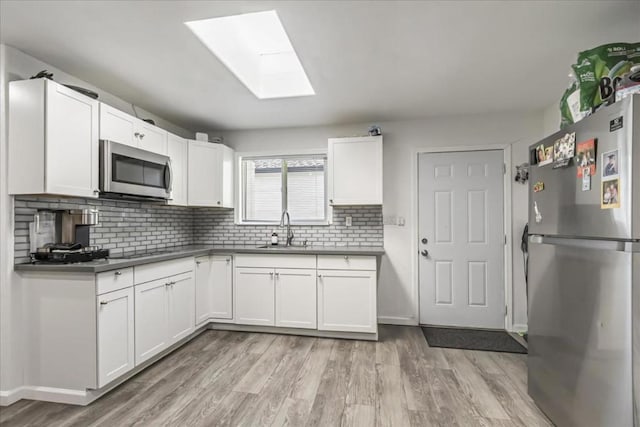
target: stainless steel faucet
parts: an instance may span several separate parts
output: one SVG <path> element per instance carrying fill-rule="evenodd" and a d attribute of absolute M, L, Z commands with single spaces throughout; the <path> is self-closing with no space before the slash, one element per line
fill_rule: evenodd
<path fill-rule="evenodd" d="M 287 220 L 286 225 L 287 229 L 286 246 L 291 246 L 294 236 L 290 226 L 290 216 L 287 210 L 284 210 L 281 217 L 280 227 L 284 227 L 285 225 L 285 215 Z"/>

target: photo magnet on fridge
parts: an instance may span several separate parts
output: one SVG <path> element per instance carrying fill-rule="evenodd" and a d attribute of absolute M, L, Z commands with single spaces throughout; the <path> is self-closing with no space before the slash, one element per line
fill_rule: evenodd
<path fill-rule="evenodd" d="M 613 178 L 615 179 L 603 180 L 602 184 L 601 193 L 601 208 L 603 209 L 620 208 L 621 205 L 620 200 L 620 183 L 619 178 Z"/>
<path fill-rule="evenodd" d="M 541 143 L 537 148 L 537 163 L 539 167 L 547 165 L 553 163 L 553 146 L 546 147 Z"/>
<path fill-rule="evenodd" d="M 595 176 L 596 172 L 596 142 L 595 138 L 590 140 L 584 141 L 577 143 L 576 148 L 576 155 L 577 175 L 578 179 L 583 177 L 583 171 L 588 170 L 590 176 Z"/>
<path fill-rule="evenodd" d="M 591 172 L 589 167 L 585 167 L 582 171 L 582 191 L 590 191 L 591 189 Z"/>
<path fill-rule="evenodd" d="M 567 133 L 561 138 L 555 141 L 553 148 L 553 152 L 554 168 L 557 168 L 567 166 L 572 158 L 574 157 L 575 153 L 576 144 L 575 143 L 575 132 L 571 133 Z"/>
<path fill-rule="evenodd" d="M 544 190 L 544 183 L 545 182 L 539 181 L 534 184 L 533 189 L 534 193 L 536 193 L 540 192 Z"/>
<path fill-rule="evenodd" d="M 618 150 L 612 150 L 602 154 L 602 179 L 610 178 L 619 176 L 619 157 Z"/>

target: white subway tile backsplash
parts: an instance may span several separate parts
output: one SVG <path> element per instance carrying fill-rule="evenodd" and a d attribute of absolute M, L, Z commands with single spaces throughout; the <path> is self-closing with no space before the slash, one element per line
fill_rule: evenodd
<path fill-rule="evenodd" d="M 272 225 L 238 225 L 234 223 L 234 211 L 211 208 L 190 208 L 135 202 L 123 202 L 103 199 L 51 198 L 32 196 L 17 196 L 15 200 L 14 218 L 15 224 L 15 263 L 29 262 L 29 243 L 28 226 L 38 209 L 79 209 L 96 206 L 100 212 L 100 224 L 91 229 L 91 243 L 111 250 L 113 255 L 134 250 L 149 250 L 194 244 L 205 245 L 258 245 L 269 243 L 273 228 L 277 230 L 282 241 L 287 237 L 285 229 Z M 291 226 L 295 236 L 293 242 L 300 243 L 307 239 L 309 245 L 330 246 L 383 246 L 382 208 L 378 206 L 354 207 L 333 207 L 333 220 L 331 225 Z M 345 216 L 352 216 L 352 227 L 345 226 Z"/>

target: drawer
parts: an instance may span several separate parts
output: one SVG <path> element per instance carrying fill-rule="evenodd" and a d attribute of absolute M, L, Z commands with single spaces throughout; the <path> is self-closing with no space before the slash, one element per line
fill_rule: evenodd
<path fill-rule="evenodd" d="M 134 286 L 134 274 L 133 267 L 126 268 L 99 273 L 96 276 L 96 294 L 98 295 Z"/>
<path fill-rule="evenodd" d="M 319 255 L 317 262 L 317 269 L 344 270 L 359 270 L 376 271 L 376 257 L 372 256 L 362 256 L 340 255 Z"/>
<path fill-rule="evenodd" d="M 194 257 L 189 257 L 187 258 L 183 258 L 147 264 L 134 267 L 135 284 L 137 285 L 151 281 L 160 279 L 186 272 L 192 272 L 194 269 Z"/>
<path fill-rule="evenodd" d="M 289 268 L 312 269 L 316 268 L 316 255 L 308 255 L 258 254 L 239 254 L 234 257 L 235 266 L 240 267 L 280 268 Z"/>

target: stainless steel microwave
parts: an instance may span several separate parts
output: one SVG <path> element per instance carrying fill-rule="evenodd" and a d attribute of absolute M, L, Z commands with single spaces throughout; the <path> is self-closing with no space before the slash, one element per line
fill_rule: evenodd
<path fill-rule="evenodd" d="M 138 148 L 107 140 L 100 140 L 99 172 L 100 176 L 100 196 L 112 198 L 143 198 L 149 200 L 165 201 L 170 198 L 172 179 L 171 163 L 169 157 Z"/>

